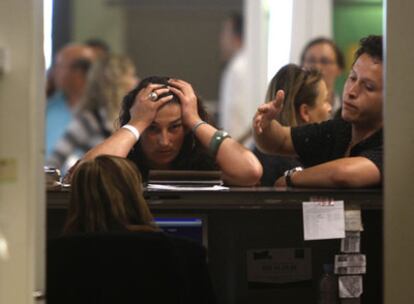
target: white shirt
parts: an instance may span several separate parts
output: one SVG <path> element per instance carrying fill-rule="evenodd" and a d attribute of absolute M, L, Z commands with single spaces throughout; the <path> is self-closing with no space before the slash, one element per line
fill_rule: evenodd
<path fill-rule="evenodd" d="M 222 75 L 219 96 L 219 127 L 228 132 L 234 139 L 238 140 L 251 129 L 253 113 L 255 113 L 254 104 L 252 101 L 248 100 L 248 95 L 247 66 L 245 53 L 242 49 L 236 53 L 225 68 Z"/>

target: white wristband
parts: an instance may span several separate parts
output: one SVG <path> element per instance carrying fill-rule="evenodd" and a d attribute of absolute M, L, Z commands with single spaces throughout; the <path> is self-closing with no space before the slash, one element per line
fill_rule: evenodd
<path fill-rule="evenodd" d="M 136 139 L 136 141 L 138 141 L 140 136 L 138 129 L 131 125 L 127 124 L 121 127 L 124 128 L 128 130 L 133 134 Z"/>

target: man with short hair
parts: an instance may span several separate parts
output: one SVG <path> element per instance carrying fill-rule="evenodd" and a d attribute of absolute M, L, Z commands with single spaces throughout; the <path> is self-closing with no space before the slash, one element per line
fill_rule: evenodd
<path fill-rule="evenodd" d="M 80 100 L 84 91 L 86 83 L 87 73 L 95 57 L 94 53 L 89 47 L 78 44 L 71 44 L 62 48 L 57 54 L 53 73 L 54 81 L 57 91 L 48 99 L 46 111 L 46 158 L 49 156 L 57 142 L 63 134 L 72 117 L 72 112 Z"/>
<path fill-rule="evenodd" d="M 308 187 L 325 187 L 329 188 L 348 187 L 370 187 L 381 186 L 382 180 L 383 138 L 382 134 L 383 122 L 382 112 L 383 98 L 383 81 L 382 36 L 369 36 L 362 39 L 360 47 L 357 51 L 353 65 L 344 87 L 343 100 L 342 118 L 320 123 L 293 128 L 281 126 L 274 118 L 281 108 L 284 96 L 284 91 L 278 91 L 276 101 L 259 106 L 253 122 L 254 132 L 257 147 L 265 153 L 274 154 L 297 155 L 306 168 L 302 170 L 298 168 L 287 171 L 284 176 L 276 181 L 275 186 Z"/>

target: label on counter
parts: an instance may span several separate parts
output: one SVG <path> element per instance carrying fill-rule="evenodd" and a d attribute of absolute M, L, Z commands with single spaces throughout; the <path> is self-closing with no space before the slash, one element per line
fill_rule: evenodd
<path fill-rule="evenodd" d="M 253 249 L 247 251 L 247 282 L 270 283 L 287 283 L 309 280 L 312 278 L 311 261 L 311 252 L 310 248 L 286 248 L 282 249 Z"/>

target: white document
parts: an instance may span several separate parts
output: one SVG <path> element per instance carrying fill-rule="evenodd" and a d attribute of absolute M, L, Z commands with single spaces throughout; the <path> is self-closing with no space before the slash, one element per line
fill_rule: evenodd
<path fill-rule="evenodd" d="M 311 252 L 310 248 L 285 248 L 281 249 L 253 249 L 247 251 L 247 276 L 248 282 L 269 283 L 287 283 L 308 280 L 312 279 L 311 258 Z"/>
<path fill-rule="evenodd" d="M 303 214 L 304 236 L 304 240 L 315 240 L 330 239 L 345 238 L 345 232 L 344 207 L 344 201 L 333 201 L 328 204 L 325 202 L 303 202 Z"/>
<path fill-rule="evenodd" d="M 146 188 L 148 189 L 146 190 L 161 190 L 182 191 L 218 191 L 229 190 L 229 187 L 222 186 L 218 185 L 210 186 L 176 186 L 170 185 L 152 184 L 148 184 Z"/>

